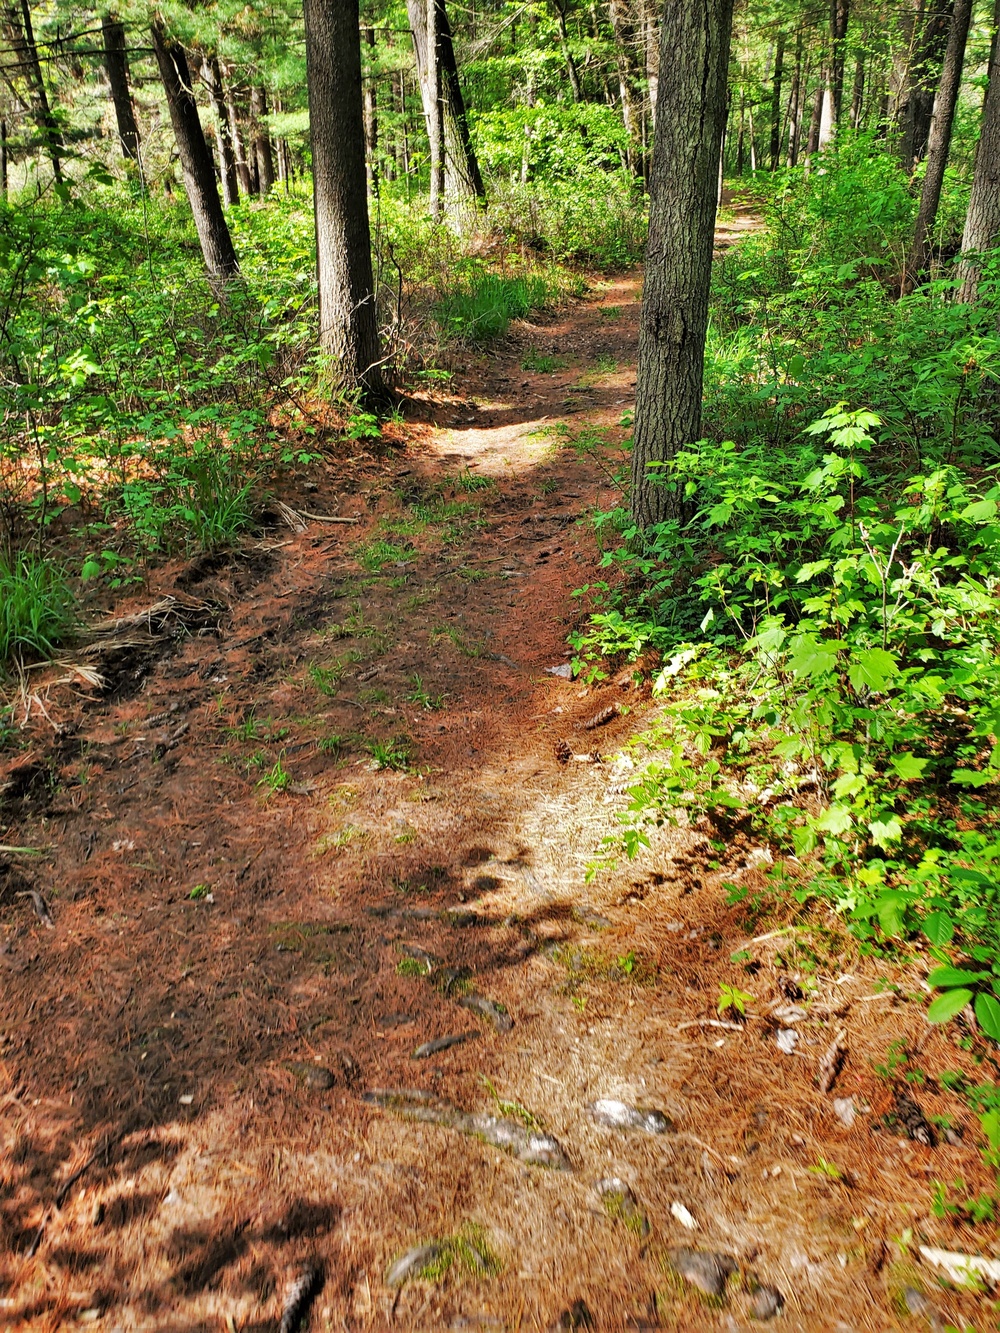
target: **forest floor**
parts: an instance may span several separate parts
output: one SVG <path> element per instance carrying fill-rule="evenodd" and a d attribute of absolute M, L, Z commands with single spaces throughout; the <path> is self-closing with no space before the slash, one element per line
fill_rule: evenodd
<path fill-rule="evenodd" d="M 589 688 L 550 671 L 569 662 L 566 635 L 584 613 L 572 590 L 596 577 L 590 508 L 612 504 L 622 415 L 633 403 L 640 275 L 594 281 L 586 298 L 520 326 L 490 357 L 473 357 L 449 396 L 427 397 L 401 448 L 380 460 L 346 446 L 278 497 L 295 512 L 359 520 L 278 528 L 230 553 L 160 568 L 86 659 L 106 676 L 103 690 L 83 689 L 68 665 L 38 676 L 22 702 L 32 746 L 0 757 L 0 842 L 44 851 L 0 860 L 0 1325 L 36 1329 L 276 1329 L 290 1285 L 305 1274 L 310 1329 L 743 1329 L 784 1303 L 778 1322 L 799 1330 L 881 1330 L 984 1319 L 985 1299 L 941 1288 L 917 1244 L 993 1253 L 993 1227 L 969 1229 L 931 1215 L 932 1180 L 984 1182 L 974 1117 L 932 1077 L 969 1062 L 946 1030 L 925 1023 L 918 971 L 860 956 L 836 917 L 775 907 L 766 893 L 771 854 L 734 825 L 666 828 L 650 853 L 586 885 L 585 868 L 616 821 L 633 762 L 620 749 L 657 708 L 646 687 L 610 681 Z M 719 984 L 741 984 L 755 995 L 745 1024 L 718 1021 Z M 819 1062 L 837 1038 L 847 1057 L 830 1091 L 817 1088 Z M 425 1245 L 403 1282 L 394 1261 Z M 453 1035 L 466 1040 L 420 1055 L 422 1044 Z M 52 925 L 33 911 L 33 889 L 51 907 Z M 749 223 L 738 214 L 720 245 Z M 750 892 L 729 906 L 727 884 Z"/>

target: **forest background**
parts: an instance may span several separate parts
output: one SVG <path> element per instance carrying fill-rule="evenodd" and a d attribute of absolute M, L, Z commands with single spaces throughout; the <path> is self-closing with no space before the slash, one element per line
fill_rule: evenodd
<path fill-rule="evenodd" d="M 85 607 L 107 606 L 171 552 L 237 543 L 284 471 L 318 466 L 330 430 L 379 450 L 410 389 L 446 385 L 464 350 L 503 337 L 511 320 L 582 291 L 586 273 L 627 269 L 643 260 L 650 210 L 670 206 L 668 179 L 657 190 L 654 146 L 703 107 L 660 67 L 700 8 L 669 5 L 662 19 L 653 0 L 363 4 L 360 12 L 318 4 L 123 6 L 114 12 L 21 0 L 0 13 L 0 657 L 11 687 L 0 713 L 0 746 L 18 747 L 15 690 L 26 669 L 73 639 Z M 929 949 L 930 1018 L 1000 1039 L 1000 891 L 995 796 L 1000 780 L 1000 539 L 997 437 L 1000 367 L 1000 80 L 996 80 L 998 11 L 964 0 L 884 3 L 708 5 L 727 33 L 713 53 L 723 97 L 709 189 L 700 181 L 710 227 L 724 188 L 752 200 L 763 225 L 714 264 L 694 395 L 701 422 L 615 473 L 622 504 L 594 515 L 604 569 L 587 583 L 573 669 L 591 682 L 625 664 L 654 669 L 659 721 L 635 743 L 650 752 L 616 834 L 593 866 L 639 851 L 678 810 L 739 813 L 782 857 L 775 893 L 834 904 L 867 950 Z M 641 347 L 637 422 L 669 419 L 672 393 L 644 390 Z M 667 260 L 706 243 L 694 217 Z M 1000 1121 L 983 1093 L 984 1123 L 1000 1148 Z M 600 436 L 582 434 L 574 446 L 600 451 Z"/>

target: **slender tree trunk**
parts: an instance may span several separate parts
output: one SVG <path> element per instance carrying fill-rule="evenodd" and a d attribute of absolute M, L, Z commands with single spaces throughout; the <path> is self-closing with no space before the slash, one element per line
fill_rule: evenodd
<path fill-rule="evenodd" d="M 364 80 L 364 116 L 366 147 L 366 175 L 369 192 L 373 197 L 379 193 L 379 181 L 377 155 L 378 151 L 378 118 L 375 73 L 376 43 L 376 34 L 374 26 L 368 26 L 364 31 L 365 41 L 369 50 L 369 56 L 367 76 Z"/>
<path fill-rule="evenodd" d="M 23 80 L 28 90 L 28 105 L 50 157 L 56 182 L 61 184 L 63 177 L 61 163 L 64 147 L 55 118 L 52 112 L 34 38 L 30 7 L 27 0 L 20 0 L 20 4 L 14 3 L 6 4 L 3 9 L 3 26 L 19 71 L 20 79 L 15 74 L 15 81 Z"/>
<path fill-rule="evenodd" d="M 217 57 L 213 56 L 203 59 L 202 76 L 216 115 L 216 136 L 218 141 L 224 204 L 228 207 L 239 203 L 238 178 L 227 103 L 220 65 Z"/>
<path fill-rule="evenodd" d="M 958 271 L 957 300 L 972 303 L 977 300 L 981 269 L 980 255 L 996 247 L 1000 235 L 1000 39 L 1000 0 L 995 0 L 993 18 L 994 32 L 988 67 L 988 85 L 982 113 L 980 136 L 976 152 L 973 181 L 962 241 L 962 259 Z"/>
<path fill-rule="evenodd" d="M 659 38 L 657 12 L 655 0 L 641 0 L 641 5 L 646 78 L 647 82 L 651 123 L 655 129 L 659 72 Z"/>
<path fill-rule="evenodd" d="M 830 17 L 831 35 L 830 88 L 831 105 L 830 110 L 832 131 L 834 135 L 840 122 L 843 97 L 846 45 L 850 0 L 831 0 Z"/>
<path fill-rule="evenodd" d="M 719 154 L 726 116 L 726 90 L 732 19 L 732 0 L 665 0 L 661 28 L 660 105 L 671 109 L 657 118 L 650 183 L 650 222 L 640 331 L 631 497 L 633 518 L 643 527 L 681 516 L 682 500 L 675 487 L 651 481 L 650 464 L 671 460 L 680 448 L 699 439 Z"/>
<path fill-rule="evenodd" d="M 411 27 L 418 78 L 429 140 L 432 136 L 432 125 L 443 117 L 443 155 L 446 163 L 444 191 L 453 212 L 461 216 L 463 200 L 471 198 L 485 204 L 486 192 L 472 141 L 447 11 L 443 0 L 436 0 L 435 10 L 438 39 L 437 49 L 442 96 L 433 100 L 427 21 L 432 0 L 407 0 L 407 9 Z"/>
<path fill-rule="evenodd" d="M 863 55 L 859 54 L 856 58 L 852 95 L 852 102 L 850 119 L 852 128 L 856 131 L 860 129 L 861 125 L 865 82 L 865 65 Z"/>
<path fill-rule="evenodd" d="M 776 171 L 780 162 L 781 140 L 781 94 L 786 37 L 784 32 L 779 32 L 777 37 L 772 88 L 771 113 L 770 170 Z"/>
<path fill-rule="evenodd" d="M 255 193 L 253 179 L 246 149 L 243 120 L 231 82 L 227 88 L 226 107 L 230 128 L 230 136 L 235 159 L 237 176 L 240 190 L 245 197 Z"/>
<path fill-rule="evenodd" d="M 927 265 L 930 254 L 930 236 L 935 224 L 950 144 L 955 110 L 958 98 L 972 8 L 972 0 L 956 0 L 929 137 L 926 168 L 912 247 L 901 285 L 904 292 L 912 290 Z"/>
<path fill-rule="evenodd" d="M 266 126 L 267 106 L 266 92 L 263 86 L 254 84 L 251 88 L 251 118 L 253 129 L 253 147 L 256 166 L 256 172 L 260 194 L 267 195 L 273 187 L 275 179 L 275 170 L 270 137 Z"/>
<path fill-rule="evenodd" d="M 7 122 L 5 118 L 0 118 L 0 194 L 6 203 L 8 196 L 8 135 Z"/>
<path fill-rule="evenodd" d="M 901 126 L 900 157 L 904 169 L 908 174 L 925 155 L 935 103 L 935 90 L 949 38 L 955 0 L 934 0 L 921 24 L 922 8 L 914 22 L 913 56 L 904 72 L 900 93 L 899 116 Z"/>
<path fill-rule="evenodd" d="M 821 76 L 821 80 L 814 93 L 812 110 L 806 150 L 807 157 L 811 158 L 819 149 L 824 104 L 826 93 L 825 79 Z"/>
<path fill-rule="evenodd" d="M 129 83 L 129 70 L 124 25 L 110 14 L 105 13 L 101 18 L 105 66 L 116 116 L 119 140 L 122 155 L 126 160 L 139 161 L 139 135 Z"/>
<path fill-rule="evenodd" d="M 443 210 L 445 182 L 444 110 L 438 25 L 438 10 L 436 0 L 426 0 L 426 65 L 430 182 L 430 210 L 433 220 L 440 221 Z"/>
<path fill-rule="evenodd" d="M 360 389 L 365 397 L 375 401 L 385 396 L 381 367 L 371 256 L 371 244 L 367 199 L 358 0 L 305 0 L 304 13 L 317 249 L 321 349 L 329 356 L 334 387 L 344 392 Z"/>
<path fill-rule="evenodd" d="M 560 46 L 567 69 L 573 101 L 578 104 L 582 99 L 582 94 L 579 76 L 573 56 L 569 47 L 569 43 L 564 4 L 566 0 L 553 0 L 560 36 Z"/>
<path fill-rule="evenodd" d="M 753 105 L 751 102 L 747 107 L 747 117 L 749 144 L 749 153 L 751 176 L 755 176 L 757 169 L 757 160 L 755 138 L 755 131 L 753 113 Z"/>
<path fill-rule="evenodd" d="M 160 24 L 154 23 L 151 28 L 152 41 L 174 132 L 186 190 L 199 238 L 206 268 L 211 279 L 224 281 L 239 275 L 239 266 L 219 196 L 211 160 L 203 132 L 195 99 L 186 55 L 182 46 L 168 38 Z"/>
<path fill-rule="evenodd" d="M 637 160 L 637 151 L 641 139 L 640 114 L 635 89 L 637 74 L 632 55 L 635 44 L 635 35 L 622 0 L 607 0 L 614 38 L 614 49 L 619 81 L 620 102 L 627 143 L 628 166 L 633 175 L 641 175 L 641 165 Z"/>
<path fill-rule="evenodd" d="M 796 165 L 798 157 L 800 127 L 801 121 L 802 42 L 801 30 L 796 37 L 795 63 L 788 105 L 787 150 L 787 165 L 792 168 Z"/>

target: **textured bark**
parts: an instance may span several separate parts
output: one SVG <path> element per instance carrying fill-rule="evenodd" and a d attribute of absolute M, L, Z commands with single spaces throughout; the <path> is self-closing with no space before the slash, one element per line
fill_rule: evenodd
<path fill-rule="evenodd" d="M 786 38 L 784 32 L 779 32 L 776 43 L 775 60 L 772 81 L 770 154 L 770 167 L 772 171 L 777 170 L 780 161 L 781 145 L 781 98 Z"/>
<path fill-rule="evenodd" d="M 259 85 L 254 85 L 251 89 L 251 118 L 253 130 L 253 148 L 259 192 L 264 195 L 268 194 L 273 187 L 275 179 L 275 170 L 271 144 L 265 120 L 267 113 L 266 89 Z"/>
<path fill-rule="evenodd" d="M 364 119 L 366 146 L 366 168 L 368 187 L 371 195 L 378 195 L 379 181 L 377 156 L 378 148 L 378 115 L 375 76 L 376 35 L 374 27 L 370 26 L 365 29 L 365 39 L 369 49 L 369 69 L 368 76 L 364 81 Z"/>
<path fill-rule="evenodd" d="M 239 203 L 239 192 L 235 153 L 233 148 L 228 109 L 220 64 L 215 56 L 203 59 L 202 77 L 209 94 L 217 119 L 216 135 L 219 151 L 224 204 L 228 207 Z"/>
<path fill-rule="evenodd" d="M 8 194 L 8 131 L 6 119 L 0 119 L 0 194 L 6 202 Z"/>
<path fill-rule="evenodd" d="M 788 105 L 787 162 L 788 167 L 794 167 L 798 161 L 803 103 L 803 92 L 802 88 L 803 72 L 802 66 L 803 50 L 802 34 L 799 32 L 796 39 L 795 63 Z"/>
<path fill-rule="evenodd" d="M 657 103 L 659 71 L 659 43 L 658 20 L 655 0 L 640 0 L 642 17 L 644 55 L 651 124 L 655 127 Z"/>
<path fill-rule="evenodd" d="M 641 152 L 641 104 L 636 90 L 639 74 L 633 55 L 636 44 L 634 28 L 623 0 L 607 0 L 614 39 L 614 49 L 619 81 L 619 93 L 621 110 L 627 141 L 627 166 L 635 174 L 642 175 Z"/>
<path fill-rule="evenodd" d="M 239 266 L 217 189 L 215 175 L 193 92 L 187 58 L 182 46 L 168 38 L 159 24 L 152 24 L 152 42 L 164 90 L 179 155 L 185 188 L 198 234 L 206 268 L 211 279 L 224 281 L 239 275 Z"/>
<path fill-rule="evenodd" d="M 16 91 L 18 84 L 27 89 L 26 103 L 36 124 L 52 163 L 55 180 L 62 183 L 61 159 L 64 149 L 57 123 L 52 113 L 35 42 L 28 0 L 3 6 L 3 25 L 5 34 L 14 54 L 19 72 L 12 77 L 12 85 Z"/>
<path fill-rule="evenodd" d="M 139 134 L 130 90 L 128 61 L 124 25 L 110 14 L 104 14 L 101 18 L 105 69 L 108 77 L 115 113 L 122 156 L 127 160 L 139 161 Z"/>
<path fill-rule="evenodd" d="M 855 69 L 852 93 L 851 118 L 851 125 L 853 129 L 858 130 L 861 124 L 865 82 L 865 65 L 863 55 L 857 55 L 855 63 Z"/>
<path fill-rule="evenodd" d="M 850 0 L 831 0 L 830 16 L 831 40 L 830 83 L 831 109 L 831 120 L 834 133 L 840 121 L 843 97 L 846 37 L 849 18 Z"/>
<path fill-rule="evenodd" d="M 819 150 L 824 103 L 826 91 L 825 84 L 821 81 L 814 92 L 812 109 L 807 141 L 806 154 L 810 158 Z"/>
<path fill-rule="evenodd" d="M 429 139 L 432 121 L 440 114 L 444 119 L 444 197 L 453 213 L 471 200 L 485 204 L 486 194 L 483 180 L 472 142 L 450 25 L 444 0 L 437 0 L 434 5 L 441 79 L 441 96 L 435 105 L 432 95 L 428 57 L 428 18 L 430 6 L 423 0 L 406 0 L 416 60 L 418 79 Z"/>
<path fill-rule="evenodd" d="M 727 111 L 726 90 L 732 18 L 732 0 L 666 0 L 661 23 L 660 113 L 656 126 L 650 182 L 650 217 L 640 335 L 632 467 L 632 514 L 642 527 L 680 515 L 683 502 L 674 488 L 650 483 L 649 464 L 672 459 L 680 448 L 697 440 L 700 436 L 705 345 L 715 217 L 718 161 Z"/>
<path fill-rule="evenodd" d="M 330 357 L 332 386 L 342 391 L 360 390 L 369 399 L 379 399 L 385 394 L 381 371 L 373 279 L 366 183 L 358 0 L 305 0 L 304 10 L 318 272 L 321 349 Z"/>
<path fill-rule="evenodd" d="M 997 245 L 1000 238 L 1000 40 L 1000 0 L 995 0 L 993 19 L 994 33 L 988 68 L 988 84 L 982 115 L 980 137 L 976 152 L 973 181 L 962 241 L 962 258 L 958 273 L 957 300 L 971 303 L 977 300 L 981 269 L 980 256 Z"/>
<path fill-rule="evenodd" d="M 927 265 L 930 252 L 930 234 L 935 223 L 950 144 L 955 111 L 959 93 L 973 0 L 955 0 L 951 26 L 929 135 L 926 168 L 912 246 L 902 283 L 902 291 L 912 290 Z"/>
<path fill-rule="evenodd" d="M 927 149 L 935 102 L 935 92 L 951 29 L 954 0 L 934 0 L 926 14 L 923 13 L 923 0 L 917 0 L 918 11 L 911 21 L 912 27 L 911 45 L 913 54 L 902 73 L 897 112 L 900 128 L 900 160 L 908 174 L 923 157 Z"/>
<path fill-rule="evenodd" d="M 430 213 L 435 220 L 440 220 L 444 204 L 445 178 L 444 110 L 437 0 L 426 0 L 426 37 L 424 79 L 426 84 L 426 109 L 428 129 L 430 174 Z"/>
<path fill-rule="evenodd" d="M 242 109 L 231 87 L 227 90 L 226 111 L 230 129 L 230 138 L 235 158 L 237 176 L 240 190 L 246 197 L 256 193 L 253 177 L 246 149 L 246 142 L 243 123 L 246 118 L 241 114 Z"/>

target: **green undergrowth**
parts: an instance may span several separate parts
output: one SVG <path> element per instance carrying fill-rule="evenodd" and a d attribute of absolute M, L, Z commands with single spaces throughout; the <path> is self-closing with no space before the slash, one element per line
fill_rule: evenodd
<path fill-rule="evenodd" d="M 49 656 L 71 635 L 75 621 L 73 598 L 66 580 L 56 564 L 28 552 L 11 559 L 0 558 L 0 676 L 8 664 L 21 661 L 25 658 Z M 0 740 L 4 731 L 0 725 Z"/>
<path fill-rule="evenodd" d="M 512 320 L 520 319 L 545 305 L 549 293 L 545 279 L 535 276 L 507 277 L 488 272 L 474 274 L 437 304 L 434 315 L 447 336 L 474 343 L 488 342 L 504 336 Z"/>
<path fill-rule="evenodd" d="M 652 483 L 667 490 L 676 517 L 639 533 L 623 507 L 596 516 L 605 577 L 582 590 L 591 608 L 586 626 L 573 637 L 576 672 L 594 680 L 627 662 L 659 660 L 653 689 L 661 704 L 655 723 L 631 747 L 635 771 L 621 825 L 591 869 L 650 845 L 657 825 L 706 812 L 727 837 L 738 828 L 776 852 L 775 889 L 801 904 L 820 899 L 842 914 L 863 949 L 902 953 L 920 939 L 930 959 L 931 1020 L 943 1022 L 973 1008 L 980 1031 L 1000 1041 L 1000 457 L 995 437 L 1000 353 L 994 288 L 976 310 L 949 301 L 943 281 L 896 302 L 887 283 L 909 211 L 887 166 L 883 195 L 847 210 L 825 206 L 863 170 L 850 152 L 830 162 L 824 184 L 786 182 L 785 220 L 733 252 L 717 271 L 713 331 L 706 374 L 706 438 L 654 470 Z"/>

